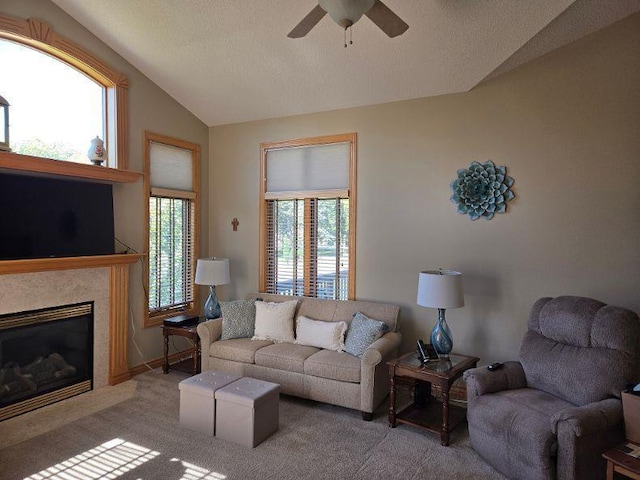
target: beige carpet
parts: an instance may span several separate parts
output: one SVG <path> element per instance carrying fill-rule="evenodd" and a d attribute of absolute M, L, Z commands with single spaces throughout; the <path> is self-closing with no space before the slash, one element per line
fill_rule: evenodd
<path fill-rule="evenodd" d="M 136 391 L 137 381 L 131 380 L 114 386 L 106 386 L 69 399 L 65 401 L 49 405 L 20 416 L 11 418 L 0 423 L 0 449 L 19 443 L 62 426 L 66 424 L 104 409 L 108 408 L 133 397 Z"/>
<path fill-rule="evenodd" d="M 181 428 L 179 424 L 179 399 L 178 382 L 188 376 L 177 371 L 166 375 L 150 372 L 139 376 L 117 389 L 65 403 L 63 409 L 58 406 L 48 407 L 49 413 L 32 412 L 0 424 L 0 439 L 11 438 L 0 451 L 0 478 L 4 480 L 17 479 L 164 479 L 168 480 L 337 479 L 505 479 L 484 463 L 469 446 L 466 428 L 462 426 L 453 432 L 451 447 L 440 446 L 438 435 L 419 431 L 405 424 L 392 429 L 387 426 L 386 403 L 377 411 L 372 422 L 363 422 L 359 412 L 281 395 L 279 430 L 256 448 L 250 449 Z M 20 438 L 21 424 L 24 436 Z"/>

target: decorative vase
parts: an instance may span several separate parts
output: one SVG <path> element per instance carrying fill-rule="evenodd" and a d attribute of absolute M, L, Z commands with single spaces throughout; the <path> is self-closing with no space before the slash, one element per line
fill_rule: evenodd
<path fill-rule="evenodd" d="M 87 153 L 89 160 L 95 165 L 101 166 L 103 162 L 107 159 L 107 153 L 104 144 L 103 140 L 97 136 L 91 140 L 91 146 Z"/>
<path fill-rule="evenodd" d="M 436 324 L 431 333 L 431 343 L 440 357 L 444 358 L 448 358 L 452 348 L 452 334 L 445 320 L 445 309 L 438 309 L 438 319 Z"/>
<path fill-rule="evenodd" d="M 204 315 L 207 320 L 221 317 L 221 309 L 215 293 L 215 286 L 209 286 L 209 295 L 204 305 Z"/>

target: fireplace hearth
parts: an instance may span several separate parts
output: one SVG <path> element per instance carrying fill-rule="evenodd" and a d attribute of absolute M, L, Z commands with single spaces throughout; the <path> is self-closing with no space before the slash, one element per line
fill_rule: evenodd
<path fill-rule="evenodd" d="M 77 304 L 67 305 L 0 316 L 0 421 L 91 390 L 93 382 L 93 301 Z"/>

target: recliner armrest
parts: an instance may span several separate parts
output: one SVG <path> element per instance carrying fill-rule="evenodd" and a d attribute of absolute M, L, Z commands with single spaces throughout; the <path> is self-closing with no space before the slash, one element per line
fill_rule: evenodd
<path fill-rule="evenodd" d="M 504 363 L 502 367 L 494 371 L 490 371 L 485 367 L 480 367 L 468 370 L 464 372 L 463 377 L 466 383 L 467 393 L 468 400 L 469 399 L 486 394 L 507 390 L 522 388 L 527 386 L 525 374 L 520 362 L 512 361 Z"/>
<path fill-rule="evenodd" d="M 220 338 L 222 331 L 222 318 L 218 318 L 203 322 L 198 324 L 197 328 L 197 332 L 200 338 L 201 347 L 204 352 L 211 344 L 212 343 Z"/>
<path fill-rule="evenodd" d="M 390 357 L 390 355 L 395 353 L 399 347 L 403 336 L 398 332 L 388 332 L 374 342 L 367 348 L 362 356 L 362 366 L 368 365 L 370 366 L 379 364 L 382 360 Z"/>
<path fill-rule="evenodd" d="M 560 429 L 566 427 L 571 429 L 577 437 L 587 436 L 591 434 L 597 433 L 608 427 L 616 425 L 623 421 L 623 412 L 621 400 L 613 398 L 603 400 L 585 405 L 565 409 L 554 414 L 550 419 L 552 432 L 557 435 Z"/>

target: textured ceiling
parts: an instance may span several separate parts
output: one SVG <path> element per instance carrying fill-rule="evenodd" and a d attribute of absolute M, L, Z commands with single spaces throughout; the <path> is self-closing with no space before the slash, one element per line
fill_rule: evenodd
<path fill-rule="evenodd" d="M 563 45 L 639 10 L 640 0 L 384 0 L 386 5 L 410 25 L 409 31 L 391 40 L 365 16 L 352 27 L 353 45 L 343 48 L 343 31 L 327 16 L 304 38 L 292 39 L 285 36 L 317 3 L 312 0 L 54 0 L 57 5 L 83 25 L 209 126 L 323 111 L 467 91 L 489 76 L 499 73 Z"/>

